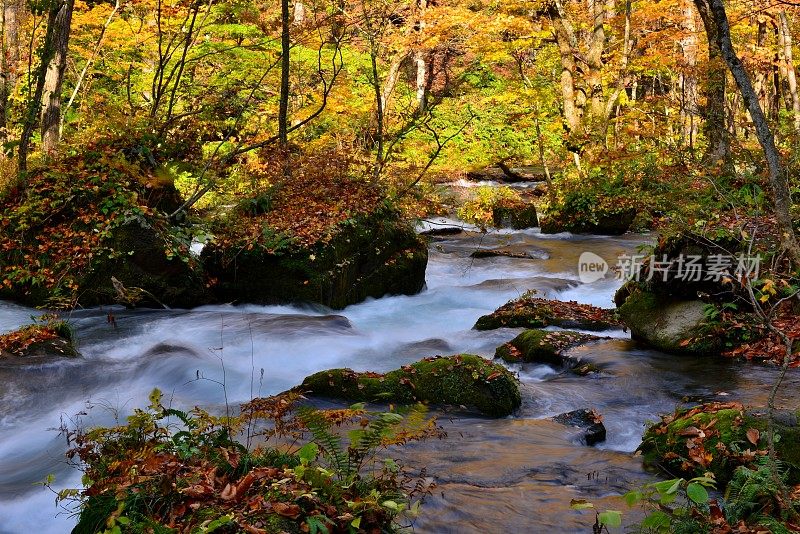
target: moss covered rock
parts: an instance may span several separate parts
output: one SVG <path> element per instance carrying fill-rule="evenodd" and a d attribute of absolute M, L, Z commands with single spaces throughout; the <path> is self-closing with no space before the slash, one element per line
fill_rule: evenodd
<path fill-rule="evenodd" d="M 420 401 L 433 404 L 460 405 L 476 409 L 487 416 L 502 417 L 510 414 L 521 405 L 521 397 L 516 378 L 508 370 L 479 356 L 463 354 L 455 356 L 428 358 L 385 374 L 366 372 L 361 373 L 346 369 L 334 369 L 317 373 L 306 378 L 297 390 L 321 396 L 354 401 L 410 403 Z"/>
<path fill-rule="evenodd" d="M 338 309 L 371 297 L 377 298 L 389 294 L 417 294 L 424 286 L 428 256 L 427 243 L 393 212 L 378 211 L 337 225 L 329 239 L 308 246 L 296 244 L 290 236 L 274 234 L 266 224 L 262 230 L 262 235 L 272 234 L 271 240 L 236 246 L 224 241 L 210 244 L 203 249 L 202 259 L 208 273 L 216 282 L 213 289 L 217 300 L 265 303 L 314 302 Z"/>
<path fill-rule="evenodd" d="M 642 453 L 646 464 L 660 468 L 672 475 L 680 473 L 686 476 L 700 476 L 707 472 L 712 472 L 722 487 L 730 480 L 736 468 L 742 465 L 754 465 L 759 457 L 766 455 L 767 410 L 747 410 L 739 403 L 711 403 L 688 409 L 679 409 L 674 414 L 664 417 L 661 422 L 648 428 L 639 449 Z M 795 412 L 784 412 L 776 413 L 775 422 L 776 433 L 781 437 L 775 444 L 778 457 L 788 465 L 790 482 L 800 481 L 800 427 Z"/>
<path fill-rule="evenodd" d="M 707 319 L 706 314 L 707 304 L 698 300 L 679 300 L 650 292 L 637 290 L 630 293 L 618 310 L 619 316 L 632 333 L 632 337 L 660 350 L 671 353 L 710 354 L 720 352 L 720 340 L 707 334 Z"/>
<path fill-rule="evenodd" d="M 39 323 L 26 326 L 12 332 L 0 336 L 0 358 L 9 358 L 18 357 L 23 358 L 59 356 L 70 357 L 80 356 L 75 346 L 74 334 L 66 322 L 56 319 L 46 319 Z"/>
<path fill-rule="evenodd" d="M 566 354 L 569 349 L 599 338 L 591 335 L 569 331 L 548 331 L 533 329 L 524 332 L 509 342 L 497 348 L 494 356 L 510 363 L 540 363 L 557 366 L 565 366 L 571 368 L 581 367 L 581 361 Z"/>
<path fill-rule="evenodd" d="M 51 166 L 32 170 L 24 189 L 12 190 L 0 200 L 0 296 L 32 306 L 55 307 L 90 306 L 118 302 L 118 293 L 110 278 L 114 277 L 126 287 L 140 289 L 150 303 L 184 307 L 203 303 L 205 283 L 200 265 L 189 252 L 190 240 L 187 229 L 173 225 L 160 207 L 173 207 L 176 191 L 172 185 L 161 183 L 152 167 L 136 159 L 129 159 L 124 150 L 109 142 L 99 142 L 77 155 L 54 162 Z"/>
<path fill-rule="evenodd" d="M 544 234 L 551 234 L 565 232 L 594 234 L 601 235 L 621 235 L 630 230 L 638 213 L 637 208 L 609 209 L 594 205 L 586 213 L 582 210 L 575 210 L 571 205 L 563 205 L 549 212 L 541 221 L 541 229 Z"/>
<path fill-rule="evenodd" d="M 533 297 L 525 297 L 512 301 L 504 305 L 491 314 L 483 316 L 476 322 L 475 329 L 480 330 L 488 330 L 505 327 L 512 328 L 541 328 L 549 326 L 597 331 L 618 328 L 622 325 L 615 318 L 613 311 L 571 301 L 566 302 Z"/>
<path fill-rule="evenodd" d="M 539 223 L 535 204 L 528 202 L 521 201 L 510 205 L 501 206 L 493 208 L 492 213 L 492 217 L 493 225 L 498 228 L 502 228 L 523 229 L 537 227 Z"/>

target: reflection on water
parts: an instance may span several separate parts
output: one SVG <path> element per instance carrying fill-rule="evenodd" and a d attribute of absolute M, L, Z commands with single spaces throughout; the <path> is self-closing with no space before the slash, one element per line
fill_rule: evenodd
<path fill-rule="evenodd" d="M 74 312 L 83 359 L 62 361 L 0 362 L 0 532 L 18 533 L 35 524 L 42 533 L 68 531 L 74 519 L 54 508 L 52 494 L 32 484 L 53 472 L 60 486 L 76 485 L 79 476 L 63 462 L 65 443 L 54 430 L 64 418 L 86 410 L 85 424 L 108 424 L 146 402 L 148 391 L 158 386 L 180 406 L 202 405 L 216 410 L 225 403 L 222 387 L 198 375 L 225 383 L 228 400 L 234 404 L 287 389 L 312 372 L 343 365 L 359 370 L 388 370 L 429 355 L 468 352 L 491 356 L 495 348 L 519 333 L 511 328 L 479 333 L 470 329 L 478 317 L 531 289 L 548 296 L 609 307 L 618 282 L 610 277 L 587 286 L 578 282 L 576 268 L 579 255 L 588 249 L 614 264 L 619 253 L 632 252 L 645 237 L 544 236 L 536 230 L 482 233 L 474 231 L 432 242 L 426 290 L 417 296 L 382 297 L 334 313 L 318 307 L 268 306 L 212 306 L 191 310 L 128 311 L 115 308 L 116 328 L 106 323 L 108 309 Z M 586 532 L 592 520 L 588 513 L 569 510 L 571 498 L 586 498 L 618 509 L 614 496 L 648 477 L 633 454 L 645 422 L 671 409 L 684 398 L 738 398 L 763 404 L 774 370 L 752 366 L 745 371 L 729 362 L 680 358 L 638 348 L 620 331 L 607 333 L 613 338 L 575 349 L 604 371 L 588 378 L 562 374 L 545 366 L 513 366 L 523 382 L 523 406 L 516 416 L 496 421 L 448 413 L 439 414 L 448 439 L 421 443 L 396 452 L 414 470 L 425 466 L 439 484 L 417 524 L 419 532 L 475 531 L 492 532 L 525 528 L 533 532 Z M 603 413 L 610 439 L 598 449 L 579 445 L 570 431 L 545 418 L 584 406 Z M 27 322 L 35 311 L 0 302 L 0 332 Z M 497 247 L 528 251 L 541 259 L 469 258 L 474 249 Z M 793 376 L 784 392 L 798 385 Z"/>

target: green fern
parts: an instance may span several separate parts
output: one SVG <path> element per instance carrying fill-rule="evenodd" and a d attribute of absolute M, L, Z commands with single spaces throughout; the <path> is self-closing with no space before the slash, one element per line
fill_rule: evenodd
<path fill-rule="evenodd" d="M 743 520 L 750 522 L 754 521 L 765 526 L 769 515 L 780 509 L 782 486 L 785 482 L 787 475 L 787 471 L 784 465 L 779 462 L 777 464 L 779 484 L 775 477 L 768 459 L 762 458 L 755 470 L 741 465 L 735 472 L 726 492 L 727 512 L 729 521 L 733 523 Z"/>
<path fill-rule="evenodd" d="M 304 407 L 299 410 L 298 414 L 299 418 L 312 434 L 312 439 L 320 448 L 323 454 L 331 466 L 341 479 L 348 479 L 352 474 L 352 466 L 350 461 L 350 457 L 345 450 L 342 437 L 332 432 L 331 431 L 331 423 L 326 419 L 322 413 L 313 408 L 308 407 Z"/>

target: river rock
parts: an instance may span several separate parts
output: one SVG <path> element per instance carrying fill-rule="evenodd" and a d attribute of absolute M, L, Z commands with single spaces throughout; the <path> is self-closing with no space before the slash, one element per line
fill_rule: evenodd
<path fill-rule="evenodd" d="M 688 477 L 701 476 L 707 472 L 713 473 L 722 490 L 738 466 L 754 466 L 761 457 L 766 456 L 767 409 L 746 409 L 739 403 L 725 403 L 709 403 L 687 409 L 683 407 L 647 429 L 638 450 L 642 452 L 646 464 L 662 469 L 671 476 L 678 474 Z M 778 458 L 783 461 L 789 470 L 789 482 L 794 484 L 800 481 L 800 429 L 797 412 L 779 410 L 774 418 L 775 430 L 780 437 L 775 443 Z"/>
<path fill-rule="evenodd" d="M 706 335 L 705 329 L 707 304 L 698 300 L 680 300 L 650 292 L 635 291 L 628 295 L 618 311 L 621 319 L 631 331 L 633 338 L 664 352 L 695 354 L 708 354 L 718 352 L 719 348 L 716 340 Z"/>
<path fill-rule="evenodd" d="M 495 353 L 495 357 L 510 363 L 538 363 L 578 370 L 582 375 L 587 373 L 579 371 L 586 365 L 580 359 L 566 354 L 569 349 L 594 340 L 601 339 L 596 336 L 570 331 L 550 331 L 531 329 L 524 332 L 509 342 L 497 348 Z"/>
<path fill-rule="evenodd" d="M 46 323 L 29 325 L 17 330 L 0 336 L 0 358 L 17 358 L 26 359 L 42 357 L 78 357 L 79 353 L 75 346 L 72 331 L 64 321 L 50 321 Z"/>
<path fill-rule="evenodd" d="M 553 417 L 553 421 L 566 426 L 579 429 L 581 431 L 580 438 L 586 445 L 591 446 L 606 440 L 606 429 L 602 421 L 602 416 L 594 410 L 588 409 L 579 409 Z"/>
<path fill-rule="evenodd" d="M 458 235 L 464 232 L 463 228 L 457 227 L 435 227 L 424 231 L 420 232 L 420 235 L 431 237 L 441 237 Z"/>
<path fill-rule="evenodd" d="M 511 205 L 496 207 L 492 210 L 492 219 L 493 225 L 497 228 L 509 228 L 519 230 L 536 227 L 539 225 L 538 217 L 535 205 L 531 202 L 526 202 L 522 201 Z"/>
<path fill-rule="evenodd" d="M 535 255 L 526 250 L 519 250 L 523 247 L 499 247 L 501 248 L 487 249 L 480 249 L 473 251 L 470 255 L 471 258 L 477 259 L 503 257 L 519 259 L 547 259 L 548 255 L 543 251 L 538 251 Z"/>
<path fill-rule="evenodd" d="M 550 212 L 541 221 L 541 227 L 542 233 L 551 234 L 566 232 L 605 235 L 621 235 L 629 231 L 638 213 L 635 208 L 631 208 L 612 212 L 601 210 L 595 207 L 596 214 L 570 214 L 562 208 L 558 211 Z"/>
<path fill-rule="evenodd" d="M 172 184 L 160 184 L 155 176 L 155 170 L 137 161 L 129 161 L 117 146 L 89 146 L 84 153 L 53 161 L 50 166 L 31 170 L 25 190 L 14 190 L 0 199 L 0 278 L 7 283 L 0 285 L 0 297 L 36 307 L 66 307 L 110 304 L 136 296 L 133 303 L 187 307 L 205 303 L 205 283 L 200 265 L 190 253 L 186 229 L 173 225 L 161 209 L 169 209 L 175 206 L 177 192 Z M 112 277 L 131 292 L 121 299 Z"/>
<path fill-rule="evenodd" d="M 366 372 L 356 372 L 350 369 L 334 369 L 317 373 L 308 377 L 295 390 L 308 394 L 351 401 L 408 403 L 421 402 L 442 405 L 457 405 L 475 409 L 487 416 L 502 417 L 510 414 L 521 405 L 521 397 L 516 378 L 506 368 L 478 356 L 463 354 L 455 356 L 428 358 L 385 374 Z"/>
<path fill-rule="evenodd" d="M 209 275 L 218 281 L 213 290 L 217 300 L 271 304 L 291 302 L 316 302 L 337 310 L 371 297 L 377 298 L 389 294 L 415 295 L 424 287 L 428 253 L 427 244 L 396 213 L 386 214 L 376 212 L 346 225 L 340 225 L 331 239 L 306 248 L 282 250 L 269 249 L 258 246 L 234 250 L 230 247 L 212 243 L 204 248 L 201 256 Z"/>
<path fill-rule="evenodd" d="M 522 297 L 504 305 L 491 314 L 482 316 L 473 327 L 478 330 L 488 330 L 505 327 L 512 328 L 541 328 L 549 326 L 596 331 L 614 329 L 622 326 L 615 317 L 613 310 L 604 309 L 586 304 L 582 304 L 572 301 L 568 302 L 532 297 Z"/>

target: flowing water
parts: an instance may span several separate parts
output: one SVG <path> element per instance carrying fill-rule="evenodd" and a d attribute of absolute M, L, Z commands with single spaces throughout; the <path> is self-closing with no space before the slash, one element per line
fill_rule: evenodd
<path fill-rule="evenodd" d="M 147 403 L 147 394 L 157 386 L 179 407 L 198 405 L 215 410 L 288 389 L 313 372 L 334 367 L 385 371 L 430 355 L 467 352 L 491 356 L 495 348 L 520 332 L 509 328 L 484 333 L 470 330 L 476 319 L 532 288 L 549 297 L 609 307 L 618 282 L 611 276 L 589 285 L 577 282 L 577 261 L 581 253 L 589 250 L 612 262 L 621 253 L 634 251 L 647 237 L 544 236 L 535 230 L 469 233 L 433 241 L 425 291 L 415 296 L 397 296 L 368 301 L 338 312 L 317 308 L 265 306 L 213 306 L 190 310 L 136 311 L 113 309 L 117 325 L 107 323 L 108 309 L 73 312 L 82 358 L 69 360 L 0 361 L 0 533 L 22 533 L 34 526 L 40 534 L 68 532 L 75 519 L 55 506 L 53 493 L 34 484 L 53 474 L 56 488 L 78 486 L 80 474 L 64 462 L 65 441 L 55 429 L 79 415 L 83 425 L 108 424 Z M 611 338 L 575 349 L 603 370 L 596 376 L 578 377 L 537 365 L 514 366 L 522 381 L 523 406 L 513 417 L 492 420 L 456 412 L 441 412 L 439 420 L 449 437 L 411 445 L 398 452 L 404 464 L 414 469 L 425 469 L 438 483 L 415 526 L 419 532 L 591 532 L 592 513 L 569 510 L 570 499 L 583 498 L 611 508 L 621 508 L 614 496 L 651 478 L 634 454 L 645 423 L 686 399 L 737 399 L 763 405 L 776 370 L 715 360 L 677 357 L 639 348 L 623 331 L 605 332 Z M 593 449 L 580 444 L 572 431 L 550 421 L 547 417 L 578 408 L 594 408 L 604 415 L 609 441 Z M 35 311 L 0 301 L 0 333 L 29 322 Z M 470 259 L 472 250 L 502 246 L 528 252 L 534 259 L 491 258 Z M 789 405 L 798 380 L 791 375 L 782 402 Z"/>

